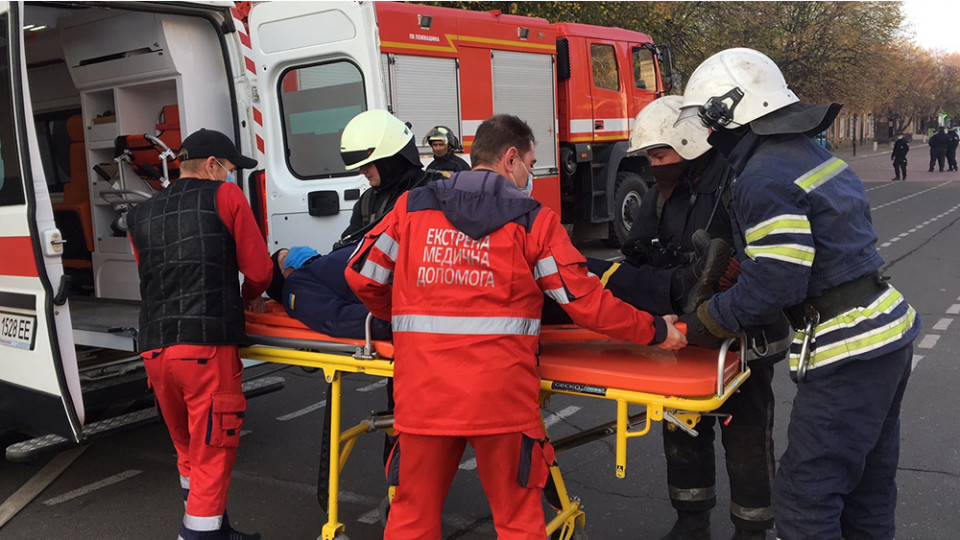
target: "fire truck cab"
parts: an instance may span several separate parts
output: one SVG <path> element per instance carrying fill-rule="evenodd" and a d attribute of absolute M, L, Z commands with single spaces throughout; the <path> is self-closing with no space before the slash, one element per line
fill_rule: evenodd
<path fill-rule="evenodd" d="M 648 35 L 633 31 L 580 24 L 557 23 L 558 102 L 561 178 L 564 220 L 576 224 L 575 232 L 578 236 L 607 238 L 618 245 L 625 239 L 633 221 L 633 213 L 651 181 L 647 158 L 640 156 L 626 156 L 633 119 L 642 108 L 670 89 L 662 80 L 669 79 L 669 50 L 660 51 Z M 668 68 L 661 78 L 661 67 Z"/>

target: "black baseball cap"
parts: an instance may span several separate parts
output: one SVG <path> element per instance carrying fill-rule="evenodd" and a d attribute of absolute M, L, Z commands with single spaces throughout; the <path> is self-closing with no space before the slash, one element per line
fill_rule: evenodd
<path fill-rule="evenodd" d="M 241 154 L 231 139 L 221 132 L 214 130 L 200 129 L 183 140 L 179 153 L 179 160 L 205 159 L 211 156 L 226 159 L 233 163 L 239 169 L 251 169 L 257 166 L 257 160 Z"/>

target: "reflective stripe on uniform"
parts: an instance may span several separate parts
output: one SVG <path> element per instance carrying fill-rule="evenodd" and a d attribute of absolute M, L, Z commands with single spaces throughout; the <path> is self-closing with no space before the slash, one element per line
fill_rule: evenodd
<path fill-rule="evenodd" d="M 777 244 L 779 245 L 757 246 L 748 246 L 745 250 L 746 255 L 755 260 L 761 257 L 770 258 L 786 262 L 809 267 L 813 264 L 815 252 L 814 248 L 798 244 Z"/>
<path fill-rule="evenodd" d="M 731 501 L 730 508 L 731 514 L 736 517 L 745 521 L 758 522 L 768 521 L 773 519 L 773 511 L 772 506 L 760 507 L 745 507 L 732 502 Z"/>
<path fill-rule="evenodd" d="M 218 531 L 222 527 L 223 517 L 222 515 L 207 517 L 192 516 L 184 513 L 183 524 L 187 529 L 194 531 Z"/>
<path fill-rule="evenodd" d="M 382 285 L 388 284 L 392 273 L 390 269 L 384 267 L 368 259 L 364 262 L 360 272 L 360 274 Z"/>
<path fill-rule="evenodd" d="M 818 344 L 811 355 L 808 369 L 820 367 L 831 364 L 839 360 L 863 354 L 899 340 L 914 326 L 916 312 L 912 306 L 908 306 L 908 310 L 905 314 L 889 323 L 866 332 L 857 334 L 825 346 Z M 790 353 L 790 370 L 796 370 L 799 357 L 799 353 Z"/>
<path fill-rule="evenodd" d="M 668 485 L 668 491 L 670 499 L 674 501 L 691 502 L 707 501 L 716 498 L 715 488 L 713 486 L 701 488 L 678 488 L 672 485 Z"/>
<path fill-rule="evenodd" d="M 559 288 L 555 289 L 545 290 L 544 293 L 549 297 L 559 304 L 568 304 L 570 300 L 567 292 L 565 288 Z"/>
<path fill-rule="evenodd" d="M 417 332 L 437 334 L 486 335 L 522 335 L 535 336 L 539 335 L 541 323 L 540 318 L 534 319 L 511 317 L 487 317 L 408 315 L 397 315 L 392 318 L 393 332 Z"/>
<path fill-rule="evenodd" d="M 894 288 L 890 287 L 866 307 L 855 307 L 829 320 L 823 322 L 816 327 L 816 336 L 821 340 L 832 332 L 848 328 L 852 328 L 867 320 L 875 319 L 881 315 L 891 313 L 905 300 L 901 293 Z"/>
<path fill-rule="evenodd" d="M 805 215 L 799 214 L 784 214 L 764 221 L 748 229 L 745 234 L 746 243 L 751 244 L 771 234 L 799 233 L 804 234 L 811 234 L 811 229 L 809 221 Z"/>
<path fill-rule="evenodd" d="M 837 176 L 848 167 L 846 163 L 838 158 L 834 157 L 826 161 L 798 178 L 794 183 L 808 193 L 812 191 L 824 183 Z"/>
<path fill-rule="evenodd" d="M 397 242 L 393 238 L 383 232 L 378 238 L 374 244 L 374 246 L 385 254 L 391 261 L 395 261 L 399 247 Z"/>
<path fill-rule="evenodd" d="M 538 260 L 534 269 L 534 278 L 537 279 L 554 274 L 559 272 L 557 264 L 553 256 Z"/>

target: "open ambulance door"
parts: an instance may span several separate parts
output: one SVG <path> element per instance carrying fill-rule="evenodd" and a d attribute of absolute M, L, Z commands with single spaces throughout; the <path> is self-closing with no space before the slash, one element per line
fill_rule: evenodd
<path fill-rule="evenodd" d="M 60 233 L 55 227 L 50 199 L 43 174 L 26 76 L 23 34 L 23 3 L 0 1 L 0 427 L 22 426 L 54 433 L 79 442 L 84 414 L 69 312 L 63 292 Z"/>
<path fill-rule="evenodd" d="M 265 197 L 270 250 L 293 245 L 308 245 L 326 254 L 349 223 L 350 213 L 360 194 L 368 185 L 366 179 L 356 171 L 346 172 L 339 153 L 341 133 L 347 123 L 360 112 L 371 109 L 386 109 L 385 104 L 375 10 L 372 2 L 266 2 L 256 4 L 250 13 L 249 24 L 256 69 L 264 136 Z"/>

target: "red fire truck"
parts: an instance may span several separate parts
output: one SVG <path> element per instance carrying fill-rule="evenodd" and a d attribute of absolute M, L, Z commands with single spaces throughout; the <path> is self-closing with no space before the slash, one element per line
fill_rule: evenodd
<path fill-rule="evenodd" d="M 506 15 L 498 12 L 476 12 L 379 1 L 376 5 L 388 107 L 401 118 L 412 123 L 414 131 L 421 134 L 437 124 L 452 128 L 462 139 L 467 152 L 479 122 L 497 112 L 511 112 L 527 120 L 538 139 L 534 196 L 559 212 L 576 237 L 624 239 L 632 223 L 632 212 L 649 181 L 646 158 L 626 156 L 631 122 L 640 109 L 670 88 L 661 81 L 669 78 L 669 53 L 663 54 L 646 34 L 622 29 L 570 23 L 551 24 L 544 19 Z"/>

